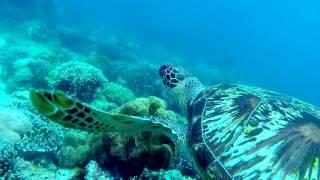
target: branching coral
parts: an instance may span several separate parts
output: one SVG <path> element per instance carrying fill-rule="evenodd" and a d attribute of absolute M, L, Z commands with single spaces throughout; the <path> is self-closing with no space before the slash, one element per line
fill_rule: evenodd
<path fill-rule="evenodd" d="M 66 92 L 70 95 L 74 96 L 82 100 L 87 102 L 92 101 L 95 96 L 97 90 L 105 85 L 108 81 L 107 79 L 100 70 L 86 63 L 78 61 L 70 61 L 59 66 L 52 70 L 49 75 L 49 83 L 52 88 L 62 90 Z"/>

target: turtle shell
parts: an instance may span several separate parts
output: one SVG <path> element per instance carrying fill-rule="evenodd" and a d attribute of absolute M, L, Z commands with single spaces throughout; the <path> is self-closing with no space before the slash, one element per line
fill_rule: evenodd
<path fill-rule="evenodd" d="M 219 85 L 208 88 L 200 93 L 191 104 L 189 108 L 189 118 L 190 124 L 188 138 L 188 143 L 195 162 L 204 179 L 212 179 L 319 179 L 320 173 L 320 110 L 313 106 L 305 102 L 270 91 L 252 87 L 232 85 Z"/>

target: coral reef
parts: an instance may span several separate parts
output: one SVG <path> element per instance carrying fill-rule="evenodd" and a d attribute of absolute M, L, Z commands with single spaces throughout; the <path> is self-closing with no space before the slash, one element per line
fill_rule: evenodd
<path fill-rule="evenodd" d="M 114 103 L 119 106 L 125 103 L 134 99 L 135 99 L 135 96 L 133 92 L 129 89 L 121 85 L 111 82 L 107 85 L 106 85 L 102 91 L 101 95 L 96 99 L 99 99 L 103 101 L 106 101 Z"/>
<path fill-rule="evenodd" d="M 158 66 L 153 65 L 139 62 L 133 62 L 113 61 L 108 57 L 100 55 L 95 55 L 97 56 L 90 61 L 97 64 L 101 67 L 107 67 L 109 68 L 102 69 L 109 79 L 132 90 L 135 95 L 139 97 L 145 97 L 150 95 L 160 97 L 166 100 L 170 108 L 180 113 L 180 108 L 179 108 L 170 94 L 164 87 L 163 89 L 162 83 L 159 79 L 158 74 Z"/>
<path fill-rule="evenodd" d="M 45 165 L 49 167 L 44 167 L 25 160 L 18 158 L 16 162 L 15 168 L 14 168 L 13 172 L 5 176 L 9 179 L 62 179 L 64 180 L 79 179 L 79 174 L 80 174 L 78 169 L 62 169 L 51 164 L 47 165 Z"/>
<path fill-rule="evenodd" d="M 116 109 L 115 112 L 116 112 L 129 115 L 140 116 L 153 116 L 165 118 L 173 120 L 177 119 L 176 115 L 173 111 L 167 110 L 167 103 L 163 100 L 159 98 L 154 96 L 151 96 L 147 98 L 136 98 L 135 100 L 131 101 Z"/>
<path fill-rule="evenodd" d="M 81 132 L 72 130 L 73 131 L 68 131 L 64 136 L 63 144 L 62 145 L 58 152 L 58 162 L 61 167 L 70 168 L 78 166 L 83 166 L 87 163 L 92 159 L 94 158 L 94 155 L 97 150 L 98 149 L 102 147 L 102 139 L 100 135 L 93 134 L 89 134 L 85 132 Z"/>
<path fill-rule="evenodd" d="M 20 155 L 21 156 L 27 159 L 32 159 L 38 156 L 39 157 L 46 159 L 50 161 L 54 160 L 57 156 L 57 151 L 60 147 L 63 141 L 63 132 L 61 128 L 57 125 L 50 122 L 46 122 L 36 115 L 30 113 L 28 114 L 33 120 L 33 130 L 27 134 L 16 144 L 16 148 Z"/>
<path fill-rule="evenodd" d="M 99 153 L 96 153 L 102 156 L 97 158 L 97 162 L 101 164 L 105 168 L 112 169 L 111 173 L 116 178 L 126 178 L 140 175 L 145 167 L 153 170 L 166 169 L 170 167 L 176 162 L 177 154 L 176 144 L 167 137 L 161 134 L 154 132 L 143 132 L 140 134 L 117 134 L 119 133 L 107 134 L 103 139 L 103 151 Z M 114 110 L 114 112 L 137 116 L 151 116 L 167 118 L 176 121 L 179 119 L 173 111 L 167 110 L 167 105 L 165 101 L 157 97 L 151 96 L 147 98 L 137 98 L 125 104 Z"/>
<path fill-rule="evenodd" d="M 52 70 L 49 74 L 48 80 L 51 88 L 56 89 L 62 90 L 73 96 L 78 98 L 83 101 L 89 102 L 93 100 L 96 94 L 97 90 L 105 85 L 108 81 L 107 79 L 100 70 L 86 63 L 78 61 L 70 61 L 59 66 Z"/>
<path fill-rule="evenodd" d="M 26 33 L 29 38 L 34 40 L 37 41 L 44 41 L 48 39 L 48 33 L 46 33 L 46 24 L 41 21 L 29 21 L 25 24 L 27 32 L 28 33 Z"/>
<path fill-rule="evenodd" d="M 107 169 L 111 169 L 110 173 L 116 178 L 127 178 L 140 175 L 145 167 L 154 170 L 164 169 L 168 168 L 173 165 L 174 160 L 175 156 L 175 146 L 173 142 L 167 137 L 157 134 L 145 132 L 141 134 L 130 135 L 126 135 L 113 133 L 114 134 L 109 134 L 103 138 L 103 147 L 101 152 L 97 154 L 97 162 Z"/>
<path fill-rule="evenodd" d="M 21 112 L 17 110 L 7 109 L 0 109 L 0 137 L 4 140 L 11 143 L 14 143 L 20 140 L 22 136 L 31 131 L 32 129 L 32 124 L 27 116 Z"/>
<path fill-rule="evenodd" d="M 168 170 L 152 171 L 145 169 L 142 174 L 141 177 L 141 179 L 149 179 L 166 180 L 170 179 L 181 180 L 191 180 L 194 178 L 183 176 L 180 171 L 176 170 Z"/>
<path fill-rule="evenodd" d="M 10 92 L 18 90 L 26 90 L 30 88 L 47 88 L 47 83 L 45 78 L 50 70 L 52 66 L 52 64 L 46 60 L 29 58 L 23 58 L 15 61 L 12 66 L 12 72 L 14 72 L 10 77 L 10 78 L 7 83 L 7 90 Z"/>
<path fill-rule="evenodd" d="M 177 144 L 168 137 L 158 132 L 141 132 L 133 134 L 115 133 L 94 134 L 72 130 L 57 125 L 38 115 L 29 101 L 28 90 L 32 88 L 63 90 L 68 94 L 97 108 L 117 113 L 140 116 L 150 116 L 186 123 L 185 119 L 179 115 L 168 93 L 164 91 L 158 78 L 158 66 L 146 61 L 146 57 L 139 53 L 140 45 L 131 41 L 124 41 L 112 36 L 103 38 L 94 32 L 84 28 L 71 28 L 64 26 L 52 28 L 49 8 L 55 0 L 38 0 L 28 3 L 15 0 L 11 2 L 0 2 L 0 7 L 6 7 L 0 13 L 2 21 L 0 25 L 0 125 L 0 177 L 6 179 L 126 179 L 130 178 L 151 179 L 188 179 L 180 174 L 193 176 L 194 174 L 188 162 L 189 158 L 182 155 Z M 29 7 L 32 12 L 24 19 L 26 13 L 17 13 L 25 7 Z M 11 21 L 10 17 L 23 19 L 21 22 Z M 7 23 L 13 25 L 6 28 L 2 28 Z M 37 10 L 36 4 L 42 7 Z M 204 74 L 213 74 L 211 71 Z M 6 13 L 10 16 L 2 15 Z"/>
<path fill-rule="evenodd" d="M 2 104 L 8 100 L 9 99 L 9 95 L 6 93 L 5 88 L 6 90 L 6 85 L 2 83 L 1 82 L 0 80 L 0 104 Z"/>
<path fill-rule="evenodd" d="M 114 61 L 110 60 L 112 61 L 107 61 L 105 67 L 109 67 L 105 70 L 105 74 L 111 79 L 117 83 L 122 83 L 134 92 L 138 96 L 160 95 L 162 88 L 156 84 L 158 79 L 158 67 L 148 64 L 135 63 L 131 63 L 119 61 Z"/>
<path fill-rule="evenodd" d="M 108 171 L 102 169 L 96 161 L 91 161 L 86 165 L 85 170 L 85 175 L 84 179 L 89 180 L 102 180 L 106 179 L 110 180 L 114 179 Z"/>
<path fill-rule="evenodd" d="M 125 73 L 124 74 L 125 78 L 122 78 L 126 80 L 128 87 L 138 94 L 139 96 L 158 95 L 159 93 L 159 88 L 155 85 L 157 80 L 159 79 L 158 74 L 158 67 L 156 66 L 151 65 L 147 64 L 139 64 L 135 66 L 133 66 L 130 70 Z"/>
<path fill-rule="evenodd" d="M 17 153 L 14 148 L 14 145 L 5 141 L 4 142 L 1 138 L 0 140 L 0 177 L 3 176 L 8 176 L 9 173 L 14 170 L 16 162 L 17 154 Z"/>

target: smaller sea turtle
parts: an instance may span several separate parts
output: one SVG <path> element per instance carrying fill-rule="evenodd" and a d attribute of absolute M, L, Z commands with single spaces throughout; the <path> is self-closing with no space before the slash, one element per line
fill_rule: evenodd
<path fill-rule="evenodd" d="M 33 104 L 38 110 L 42 114 L 53 121 L 67 127 L 93 132 L 97 131 L 118 132 L 134 132 L 146 130 L 151 130 L 164 133 L 170 137 L 176 142 L 185 145 L 190 153 L 196 169 L 203 179 L 319 179 L 320 173 L 320 110 L 305 102 L 270 91 L 242 85 L 218 85 L 210 87 L 204 87 L 198 79 L 181 68 L 167 64 L 160 67 L 160 75 L 164 84 L 175 96 L 186 113 L 189 122 L 188 126 L 181 125 L 171 121 L 152 117 L 139 117 L 110 113 L 97 109 L 78 101 L 72 99 L 60 91 L 52 92 L 37 90 L 31 90 L 30 95 Z"/>

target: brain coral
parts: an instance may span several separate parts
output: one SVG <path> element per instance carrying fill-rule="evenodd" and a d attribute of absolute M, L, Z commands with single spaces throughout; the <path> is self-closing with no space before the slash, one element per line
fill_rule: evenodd
<path fill-rule="evenodd" d="M 52 88 L 62 90 L 68 93 L 68 94 L 76 97 L 83 101 L 92 101 L 94 98 L 97 90 L 105 85 L 108 81 L 104 74 L 100 70 L 89 64 L 83 62 L 77 61 L 70 61 L 59 66 L 54 69 L 50 72 L 48 77 L 49 83 Z"/>

